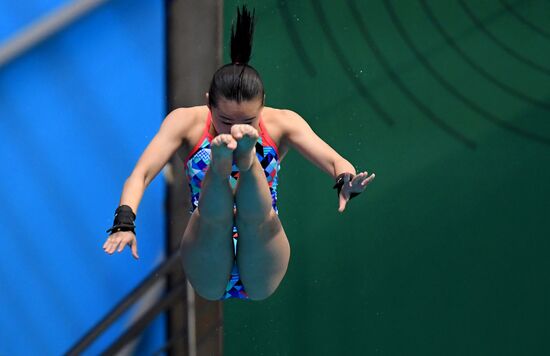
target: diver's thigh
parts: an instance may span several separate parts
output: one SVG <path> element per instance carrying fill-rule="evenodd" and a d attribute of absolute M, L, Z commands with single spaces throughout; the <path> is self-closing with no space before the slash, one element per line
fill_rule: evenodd
<path fill-rule="evenodd" d="M 262 221 L 252 220 L 245 216 L 245 217 L 239 215 L 238 210 L 235 219 L 235 223 L 239 232 L 240 237 L 243 233 L 246 235 L 253 235 L 257 236 L 261 238 L 270 238 L 281 232 L 286 236 L 282 223 L 277 213 L 273 210 L 269 213 Z"/>
<path fill-rule="evenodd" d="M 199 240 L 207 238 L 212 242 L 218 241 L 223 242 L 229 234 L 231 237 L 233 224 L 233 219 L 228 219 L 225 221 L 214 221 L 208 220 L 201 216 L 198 209 L 195 209 L 190 218 L 182 238 L 181 245 L 182 248 L 189 243 L 193 243 Z"/>
<path fill-rule="evenodd" d="M 223 225 L 219 222 L 212 223 L 202 218 L 199 213 L 195 210 L 190 219 L 187 227 L 183 235 L 180 251 L 184 270 L 187 278 L 198 294 L 207 299 L 212 300 L 219 299 L 223 294 L 235 260 L 232 235 L 232 222 Z"/>

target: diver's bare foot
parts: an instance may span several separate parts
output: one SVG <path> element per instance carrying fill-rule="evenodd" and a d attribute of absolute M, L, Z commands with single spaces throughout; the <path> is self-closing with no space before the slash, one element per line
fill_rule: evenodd
<path fill-rule="evenodd" d="M 221 176 L 226 177 L 231 174 L 232 168 L 233 153 L 237 147 L 237 142 L 232 135 L 228 134 L 220 134 L 214 138 L 211 143 L 211 157 L 210 169 L 216 174 Z"/>
<path fill-rule="evenodd" d="M 256 157 L 255 145 L 259 136 L 258 131 L 253 126 L 245 124 L 240 124 L 231 126 L 231 135 L 237 142 L 237 147 L 234 152 L 235 165 L 239 168 L 239 171 L 246 171 L 250 169 Z"/>

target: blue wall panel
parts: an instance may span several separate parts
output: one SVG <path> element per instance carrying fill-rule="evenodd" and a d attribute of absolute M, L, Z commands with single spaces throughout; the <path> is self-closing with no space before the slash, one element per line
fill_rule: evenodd
<path fill-rule="evenodd" d="M 44 1 L 36 0 L 16 1 L 2 0 L 0 3 L 0 41 L 4 41 L 9 37 L 13 35 L 37 19 L 47 14 L 61 6 L 73 2 L 69 0 L 50 0 Z"/>
<path fill-rule="evenodd" d="M 164 74 L 164 2 L 116 0 L 107 3 L 6 66 L 0 69 L 0 156 L 2 160 L 0 187 L 0 240 L 3 251 L 0 266 L 0 354 L 60 354 L 75 342 L 159 263 L 164 253 L 164 182 L 161 174 L 149 187 L 143 198 L 136 221 L 140 260 L 136 262 L 128 251 L 111 256 L 104 254 L 102 247 L 125 181 L 143 150 L 157 131 L 165 113 Z M 29 1 L 24 6 L 16 2 L 0 1 L 0 41 L 64 2 L 60 1 Z M 164 332 L 162 319 L 158 319 L 141 350 L 145 353 L 159 346 Z M 126 320 L 122 320 L 89 351 L 97 352 L 124 327 Z"/>

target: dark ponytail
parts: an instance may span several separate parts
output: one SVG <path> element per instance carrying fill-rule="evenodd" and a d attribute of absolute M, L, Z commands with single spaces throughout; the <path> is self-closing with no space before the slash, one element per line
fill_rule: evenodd
<path fill-rule="evenodd" d="M 253 40 L 253 35 L 255 24 L 255 13 L 254 9 L 251 15 L 245 6 L 241 9 L 237 8 L 237 22 L 236 29 L 234 24 L 232 25 L 231 32 L 231 40 L 230 44 L 231 52 L 231 57 L 232 63 L 241 64 L 246 64 L 249 62 L 251 55 Z"/>
<path fill-rule="evenodd" d="M 253 100 L 257 98 L 261 99 L 263 104 L 264 90 L 263 83 L 257 71 L 252 67 L 248 65 L 251 56 L 253 40 L 253 35 L 255 23 L 255 11 L 250 12 L 244 4 L 241 9 L 237 8 L 237 20 L 232 25 L 231 29 L 230 56 L 233 63 L 225 65 L 216 71 L 211 82 L 209 92 L 209 105 L 215 108 L 220 97 L 239 102 Z"/>

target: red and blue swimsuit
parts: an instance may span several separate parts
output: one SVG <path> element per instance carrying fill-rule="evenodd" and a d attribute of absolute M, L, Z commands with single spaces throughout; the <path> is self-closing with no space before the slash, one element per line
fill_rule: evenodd
<path fill-rule="evenodd" d="M 211 142 L 214 137 L 209 133 L 211 122 L 211 113 L 209 112 L 203 134 L 195 146 L 191 151 L 185 162 L 185 170 L 188 178 L 191 195 L 191 208 L 190 213 L 192 213 L 198 206 L 202 182 L 209 165 L 211 157 L 211 150 L 210 146 Z M 280 164 L 278 150 L 277 146 L 268 134 L 260 116 L 259 122 L 260 136 L 256 144 L 256 155 L 263 168 L 271 194 L 273 210 L 278 214 L 277 204 L 277 174 L 280 169 Z M 237 264 L 235 260 L 224 295 L 221 300 L 232 298 L 248 299 L 248 296 L 242 283 L 240 277 Z M 239 175 L 238 169 L 234 163 L 232 171 L 228 178 L 232 187 L 235 188 Z M 238 234 L 237 227 L 233 224 L 233 233 L 234 251 L 236 256 Z"/>

